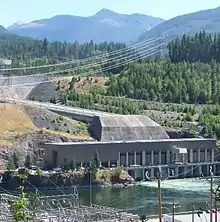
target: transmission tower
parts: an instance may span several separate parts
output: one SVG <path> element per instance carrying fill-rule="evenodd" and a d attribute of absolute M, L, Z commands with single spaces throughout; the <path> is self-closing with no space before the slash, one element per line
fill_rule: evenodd
<path fill-rule="evenodd" d="M 10 87 L 12 84 L 12 73 L 10 69 L 11 69 L 12 60 L 8 60 L 6 59 L 0 58 L 0 77 L 8 77 L 6 78 L 1 80 L 0 82 L 0 86 L 6 86 Z M 4 70 L 5 69 L 7 70 Z"/>

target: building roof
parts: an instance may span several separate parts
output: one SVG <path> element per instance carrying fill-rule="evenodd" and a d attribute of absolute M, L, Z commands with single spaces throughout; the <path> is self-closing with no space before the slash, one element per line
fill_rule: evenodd
<path fill-rule="evenodd" d="M 95 139 L 101 141 L 125 141 L 146 140 L 169 139 L 169 137 L 165 130 L 158 124 L 152 120 L 148 117 L 143 115 L 116 115 L 112 116 L 102 116 L 98 117 L 98 116 L 94 117 L 91 127 L 91 131 Z"/>
<path fill-rule="evenodd" d="M 161 126 L 148 117 L 143 115 L 115 115 L 113 116 L 105 116 L 100 118 L 100 120 L 102 127 L 138 127 L 155 126 Z"/>
<path fill-rule="evenodd" d="M 10 66 L 12 64 L 12 60 L 4 59 L 5 58 L 0 58 L 0 65 L 6 65 Z"/>
<path fill-rule="evenodd" d="M 203 142 L 204 145 L 206 145 L 206 142 L 210 141 L 216 142 L 216 140 L 215 139 L 207 138 L 182 138 L 178 139 L 170 139 L 152 140 L 142 140 L 124 141 L 104 141 L 106 142 L 98 141 L 94 141 L 76 142 L 56 142 L 44 143 L 47 145 L 56 145 L 61 146 L 76 145 L 80 144 L 85 145 L 98 144 L 116 144 L 133 143 L 160 143 L 165 142 L 169 143 L 176 142 Z M 198 148 L 200 148 L 199 146 Z M 202 148 L 204 148 L 203 146 Z"/>

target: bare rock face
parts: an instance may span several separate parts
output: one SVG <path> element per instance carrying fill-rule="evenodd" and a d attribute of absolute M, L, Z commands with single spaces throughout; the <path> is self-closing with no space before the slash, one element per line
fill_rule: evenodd
<path fill-rule="evenodd" d="M 117 186 L 122 187 L 126 184 L 132 184 L 134 181 L 134 179 L 129 175 L 127 171 L 121 169 L 121 171 L 118 170 L 118 168 L 113 168 L 115 169 L 110 169 L 98 170 L 97 174 L 96 175 L 96 180 L 97 184 L 98 184 L 102 187 Z"/>
<path fill-rule="evenodd" d="M 75 142 L 79 141 L 75 139 L 70 139 L 62 136 L 50 134 L 38 133 L 34 133 L 32 134 L 27 134 L 20 138 L 20 142 L 19 142 L 14 145 L 9 147 L 7 146 L 0 146 L 0 169 L 5 169 L 7 161 L 8 156 L 9 156 L 14 152 L 18 153 L 21 158 L 21 162 L 24 161 L 24 158 L 27 152 L 35 153 L 38 149 L 42 149 L 42 145 L 45 143 L 56 142 Z"/>
<path fill-rule="evenodd" d="M 126 183 L 130 183 L 134 182 L 134 181 L 133 177 L 130 176 L 127 171 L 122 171 L 119 177 L 120 182 L 124 183 L 122 182 Z"/>

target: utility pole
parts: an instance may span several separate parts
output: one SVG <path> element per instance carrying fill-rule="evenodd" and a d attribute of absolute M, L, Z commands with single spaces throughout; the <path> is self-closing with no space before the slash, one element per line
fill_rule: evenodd
<path fill-rule="evenodd" d="M 218 212 L 217 201 L 219 201 L 218 198 L 220 189 L 219 191 L 220 187 L 220 185 L 218 185 L 218 186 L 215 190 L 214 194 L 214 198 L 215 212 L 215 222 L 217 222 L 218 216 Z"/>
<path fill-rule="evenodd" d="M 215 214 L 215 222 L 217 222 L 217 213 L 218 215 L 217 206 L 217 191 L 216 191 L 214 196 L 214 200 Z"/>
<path fill-rule="evenodd" d="M 212 215 L 213 215 L 212 210 L 213 206 L 212 208 L 213 202 L 213 193 L 212 195 L 213 191 L 213 177 L 212 166 L 210 166 L 210 174 L 211 178 L 210 191 L 210 222 L 212 222 L 212 218 L 213 220 Z"/>
<path fill-rule="evenodd" d="M 192 210 L 192 222 L 194 222 L 194 218 L 195 210 L 193 205 Z"/>
<path fill-rule="evenodd" d="M 157 178 L 158 182 L 158 208 L 159 222 L 162 222 L 162 205 L 161 190 L 161 169 L 162 168 L 158 167 L 158 174 Z"/>
<path fill-rule="evenodd" d="M 89 180 L 90 186 L 90 205 L 92 208 L 92 170 L 90 165 L 90 174 L 89 178 L 90 182 Z"/>
<path fill-rule="evenodd" d="M 175 204 L 173 200 L 172 205 L 172 222 L 174 222 L 174 212 Z"/>

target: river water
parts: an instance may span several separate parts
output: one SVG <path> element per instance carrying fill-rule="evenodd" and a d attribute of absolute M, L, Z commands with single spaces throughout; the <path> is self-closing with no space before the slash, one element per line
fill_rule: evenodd
<path fill-rule="evenodd" d="M 157 181 L 153 182 L 142 182 L 137 186 L 121 188 L 92 188 L 92 203 L 116 208 L 123 209 L 123 210 L 141 215 L 143 214 L 148 215 L 156 215 L 157 207 Z M 181 179 L 179 180 L 166 180 L 161 182 L 163 206 L 164 206 L 163 213 L 168 213 L 168 210 L 165 208 L 171 208 L 173 201 L 180 204 L 179 208 L 174 209 L 177 212 L 182 212 L 191 211 L 194 205 L 195 209 L 204 208 L 209 209 L 206 203 L 209 199 L 210 184 L 207 180 L 191 179 Z M 80 198 L 80 202 L 87 205 L 90 201 L 90 189 L 80 189 L 79 192 Z"/>

